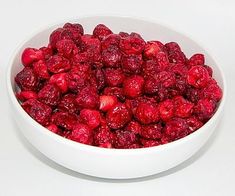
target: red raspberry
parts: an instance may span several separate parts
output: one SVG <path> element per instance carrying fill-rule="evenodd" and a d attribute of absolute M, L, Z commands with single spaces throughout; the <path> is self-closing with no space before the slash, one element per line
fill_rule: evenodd
<path fill-rule="evenodd" d="M 141 145 L 142 143 L 143 147 L 147 148 L 145 147 L 152 147 L 156 146 L 161 145 L 161 142 L 157 140 L 147 139 L 143 139 L 143 138 L 139 141 L 141 141 Z"/>
<path fill-rule="evenodd" d="M 164 131 L 172 140 L 176 140 L 185 136 L 189 134 L 187 122 L 186 120 L 179 118 L 175 118 L 167 122 L 166 123 L 164 130 Z"/>
<path fill-rule="evenodd" d="M 132 132 L 127 131 L 123 130 L 116 130 L 114 133 L 114 144 L 115 148 L 129 148 L 127 147 L 137 142 L 137 138 L 135 134 Z"/>
<path fill-rule="evenodd" d="M 87 52 L 81 52 L 83 53 L 79 53 L 75 55 L 70 58 L 70 62 L 72 66 L 76 66 L 85 64 L 85 65 L 89 64 L 89 61 Z"/>
<path fill-rule="evenodd" d="M 117 97 L 119 100 L 123 102 L 124 100 L 125 102 L 125 97 L 123 93 L 123 89 L 122 88 L 114 87 L 106 87 L 103 92 L 104 95 L 108 95 Z"/>
<path fill-rule="evenodd" d="M 56 74 L 52 75 L 49 81 L 50 84 L 55 84 L 59 89 L 62 93 L 66 93 L 68 90 L 68 77 L 67 73 L 58 73 L 60 74 Z"/>
<path fill-rule="evenodd" d="M 147 59 L 156 58 L 157 54 L 161 51 L 161 47 L 158 45 L 158 41 L 148 41 L 145 46 L 144 53 L 143 53 L 144 55 Z"/>
<path fill-rule="evenodd" d="M 97 146 L 107 148 L 112 148 L 113 141 L 114 137 L 113 133 L 112 133 L 106 123 L 105 121 L 105 123 L 101 123 L 101 126 L 97 128 L 94 132 L 94 137 L 93 135 L 94 140 L 94 144 Z"/>
<path fill-rule="evenodd" d="M 95 69 L 93 72 L 94 79 L 98 90 L 102 90 L 106 85 L 104 71 L 101 69 Z"/>
<path fill-rule="evenodd" d="M 78 120 L 76 115 L 74 114 L 73 114 L 66 112 L 58 111 L 54 113 L 51 118 L 51 122 L 57 126 L 64 129 L 68 130 L 72 130 L 76 123 L 77 123 L 77 119 Z"/>
<path fill-rule="evenodd" d="M 131 149 L 142 148 L 142 145 L 140 143 L 136 142 L 136 143 L 131 144 L 124 147 L 126 149 Z"/>
<path fill-rule="evenodd" d="M 168 99 L 164 101 L 159 103 L 159 113 L 160 117 L 164 122 L 168 121 L 174 117 L 174 104 L 172 100 L 170 99 Z"/>
<path fill-rule="evenodd" d="M 132 132 L 136 134 L 140 134 L 141 132 L 142 127 L 141 126 L 137 121 L 131 121 L 125 128 L 126 131 L 128 131 Z"/>
<path fill-rule="evenodd" d="M 59 104 L 58 107 L 59 110 L 62 111 L 68 112 L 73 114 L 74 113 L 78 113 L 79 110 L 76 104 L 76 95 L 72 94 L 65 94 L 61 99 Z"/>
<path fill-rule="evenodd" d="M 20 89 L 25 90 L 31 90 L 33 91 L 37 89 L 38 85 L 38 79 L 36 75 L 30 67 L 26 67 L 16 75 L 15 80 L 15 81 L 20 88 Z"/>
<path fill-rule="evenodd" d="M 128 37 L 129 35 L 129 33 L 125 32 L 119 32 L 119 35 L 122 37 Z"/>
<path fill-rule="evenodd" d="M 99 112 L 99 111 L 96 110 L 84 109 L 80 111 L 80 116 L 81 122 L 87 125 L 92 129 L 97 128 L 100 124 L 101 116 Z"/>
<path fill-rule="evenodd" d="M 81 24 L 77 23 L 72 23 L 74 24 L 70 23 L 65 23 L 67 24 L 64 24 L 63 28 L 67 29 L 71 31 L 74 37 L 76 37 L 77 34 L 82 35 L 84 34 L 84 30 Z"/>
<path fill-rule="evenodd" d="M 186 89 L 187 91 L 188 85 L 186 83 L 186 79 L 182 77 L 181 78 L 177 78 L 176 81 L 174 88 L 168 89 L 170 90 L 169 94 L 170 92 L 171 97 L 182 95 L 185 95 L 186 93 Z"/>
<path fill-rule="evenodd" d="M 170 62 L 173 63 L 183 63 L 183 65 L 186 61 L 186 58 L 184 54 L 181 50 L 181 49 L 178 44 L 174 42 L 170 42 L 170 43 L 165 44 L 166 49 L 168 53 L 168 57 Z"/>
<path fill-rule="evenodd" d="M 34 73 L 38 76 L 38 78 L 42 80 L 46 80 L 50 78 L 50 74 L 48 72 L 47 66 L 44 60 L 40 60 L 38 61 L 33 63 L 33 69 Z"/>
<path fill-rule="evenodd" d="M 219 102 L 221 100 L 222 96 L 222 90 L 217 83 L 211 83 L 211 84 L 209 83 L 203 90 L 202 88 L 202 93 L 201 97 L 206 98 L 207 98 L 217 101 L 215 102 Z"/>
<path fill-rule="evenodd" d="M 56 48 L 58 52 L 58 54 L 65 57 L 65 58 L 69 58 L 73 55 L 76 55 L 79 51 L 77 47 L 74 42 L 70 39 L 62 39 L 64 40 L 59 40 L 56 44 Z"/>
<path fill-rule="evenodd" d="M 88 87 L 83 88 L 80 92 L 81 93 L 78 93 L 76 100 L 76 102 L 79 107 L 79 108 L 83 108 L 92 109 L 98 108 L 99 104 L 99 96 L 94 88 Z"/>
<path fill-rule="evenodd" d="M 102 40 L 101 44 L 102 50 L 106 50 L 107 48 L 115 46 L 118 47 L 119 45 L 119 44 L 121 37 L 119 35 L 115 34 L 111 34 L 107 36 Z"/>
<path fill-rule="evenodd" d="M 108 67 L 116 68 L 120 66 L 119 64 L 121 59 L 121 53 L 118 47 L 116 46 L 111 45 L 111 46 L 103 50 L 101 56 L 102 54 L 102 61 L 105 66 Z"/>
<path fill-rule="evenodd" d="M 58 104 L 60 100 L 60 92 L 58 88 L 53 84 L 48 84 L 44 86 L 38 93 L 38 98 L 41 102 L 46 104 L 50 106 L 54 106 L 58 105 Z"/>
<path fill-rule="evenodd" d="M 92 130 L 86 125 L 81 123 L 77 123 L 74 127 L 71 133 L 68 137 L 68 139 L 70 139 L 77 142 L 85 144 L 87 144 L 91 145 L 92 143 Z"/>
<path fill-rule="evenodd" d="M 51 124 L 45 127 L 50 131 L 54 133 L 58 134 L 62 131 L 54 124 Z"/>
<path fill-rule="evenodd" d="M 52 110 L 50 107 L 43 103 L 35 99 L 29 99 L 21 105 L 24 110 L 36 121 L 40 124 L 44 126 L 46 126 L 48 123 L 51 116 Z"/>
<path fill-rule="evenodd" d="M 173 73 L 165 71 L 160 71 L 162 72 L 159 72 L 156 76 L 157 79 L 161 85 L 165 88 L 173 87 L 176 83 L 175 75 Z"/>
<path fill-rule="evenodd" d="M 159 113 L 156 105 L 155 104 L 147 103 L 142 102 L 142 103 L 139 104 L 136 110 L 135 116 L 140 123 L 145 124 L 155 123 L 159 121 Z"/>
<path fill-rule="evenodd" d="M 47 60 L 48 59 L 53 55 L 53 51 L 51 45 L 50 47 L 50 43 L 47 47 L 42 47 L 38 50 L 42 51 L 42 53 L 44 57 L 43 59 Z"/>
<path fill-rule="evenodd" d="M 116 97 L 115 96 L 101 95 L 100 98 L 100 105 L 99 109 L 103 111 L 107 111 L 113 107 L 113 106 L 117 104 L 117 102 L 118 102 Z"/>
<path fill-rule="evenodd" d="M 125 79 L 123 83 L 123 89 L 124 95 L 128 96 L 126 97 L 134 98 L 140 96 L 142 94 L 144 83 L 144 78 L 142 76 L 136 75 L 132 75 L 134 76 L 131 76 Z"/>
<path fill-rule="evenodd" d="M 58 55 L 53 55 L 55 56 L 50 57 L 46 62 L 48 69 L 50 72 L 56 74 L 54 73 L 59 73 L 69 71 L 71 67 L 70 64 L 69 60 L 63 57 Z"/>
<path fill-rule="evenodd" d="M 144 88 L 144 92 L 147 94 L 152 95 L 157 93 L 159 89 L 160 85 L 158 79 L 155 77 L 147 77 L 149 78 L 145 79 Z"/>
<path fill-rule="evenodd" d="M 155 124 L 154 124 L 142 126 L 141 132 L 140 135 L 145 138 L 148 139 L 160 139 L 162 136 L 162 125 L 159 123 Z"/>
<path fill-rule="evenodd" d="M 211 67 L 207 65 L 202 66 L 207 69 L 205 70 L 207 70 L 210 77 L 212 77 L 213 73 L 213 71 Z"/>
<path fill-rule="evenodd" d="M 18 93 L 16 93 L 17 100 L 18 99 L 23 102 L 24 101 L 28 100 L 29 99 L 37 99 L 37 97 L 38 97 L 36 92 L 32 91 L 22 91 Z"/>
<path fill-rule="evenodd" d="M 24 49 L 24 50 L 21 57 L 22 64 L 25 66 L 31 66 L 32 63 L 37 61 L 45 59 L 44 58 L 44 56 L 42 51 L 34 48 L 28 48 Z"/>
<path fill-rule="evenodd" d="M 82 64 L 75 66 L 74 65 L 68 73 L 68 87 L 72 92 L 76 93 L 80 92 L 82 88 L 84 88 L 87 84 L 88 81 L 91 74 L 91 69 L 89 65 L 85 64 L 81 65 Z"/>
<path fill-rule="evenodd" d="M 94 28 L 93 32 L 93 36 L 99 39 L 99 40 L 103 40 L 106 36 L 112 34 L 112 32 L 108 27 L 103 24 L 99 24 Z"/>
<path fill-rule="evenodd" d="M 197 104 L 196 104 L 194 108 L 194 112 L 198 118 L 200 120 L 204 122 L 211 118 L 214 113 L 216 108 L 216 104 L 215 104 L 214 100 L 206 99 L 200 99 Z"/>
<path fill-rule="evenodd" d="M 63 28 L 58 28 L 52 32 L 49 38 L 49 44 L 51 45 L 52 49 L 55 49 L 56 47 L 56 43 L 61 40 L 66 39 L 73 39 L 73 36 L 71 32 L 67 29 Z"/>
<path fill-rule="evenodd" d="M 206 69 L 202 66 L 193 66 L 189 71 L 187 76 L 187 80 L 188 84 L 189 84 L 195 87 L 196 88 L 202 88 L 206 86 L 210 78 L 210 77 Z"/>
<path fill-rule="evenodd" d="M 167 69 L 170 65 L 169 60 L 166 53 L 164 52 L 158 52 L 156 56 L 156 57 L 160 71 L 163 71 Z"/>
<path fill-rule="evenodd" d="M 195 54 L 190 58 L 188 63 L 190 67 L 193 66 L 200 65 L 204 65 L 205 63 L 205 59 L 203 54 Z"/>
<path fill-rule="evenodd" d="M 185 100 L 182 96 L 178 96 L 173 99 L 173 100 L 175 107 L 175 116 L 182 118 L 185 118 L 191 116 L 191 115 L 193 111 L 194 104 L 190 102 L 187 100 Z"/>
<path fill-rule="evenodd" d="M 83 35 L 81 38 L 81 40 L 80 47 L 83 52 L 87 52 L 88 57 L 89 61 L 93 63 L 101 60 L 101 44 L 99 40 L 100 39 L 95 38 L 90 35 Z"/>
<path fill-rule="evenodd" d="M 145 78 L 149 77 L 153 77 L 155 75 L 159 72 L 160 72 L 160 68 L 156 59 L 150 59 L 152 60 L 148 60 L 144 61 L 143 65 L 142 66 L 143 75 Z"/>
<path fill-rule="evenodd" d="M 131 113 L 124 104 L 119 103 L 117 104 L 107 112 L 106 117 L 107 123 L 110 128 L 115 129 L 119 129 L 125 126 L 131 119 Z"/>
<path fill-rule="evenodd" d="M 194 132 L 195 131 L 201 127 L 203 126 L 203 124 L 199 119 L 194 116 L 192 116 L 186 119 L 188 127 L 190 131 L 190 132 Z"/>
<path fill-rule="evenodd" d="M 142 55 L 123 55 L 121 62 L 123 71 L 126 73 L 135 74 L 137 74 L 141 72 L 141 70 L 143 62 Z"/>
<path fill-rule="evenodd" d="M 145 43 L 143 39 L 138 35 L 139 36 L 133 35 L 131 33 L 131 35 L 127 37 L 123 37 L 121 38 L 119 46 L 122 51 L 126 54 L 128 55 L 129 54 L 141 54 L 144 49 Z"/>
<path fill-rule="evenodd" d="M 121 69 L 107 69 L 104 71 L 105 79 L 105 80 L 108 86 L 114 87 L 115 86 L 120 86 L 122 84 L 125 77 Z"/>
<path fill-rule="evenodd" d="M 179 63 L 171 63 L 167 70 L 173 73 L 178 77 L 185 77 L 186 74 L 187 76 L 188 70 L 187 66 L 183 65 L 185 64 Z"/>
<path fill-rule="evenodd" d="M 194 103 L 197 103 L 199 99 L 200 93 L 200 89 L 195 88 L 190 86 L 189 85 L 186 91 L 186 94 L 185 95 L 188 100 Z"/>

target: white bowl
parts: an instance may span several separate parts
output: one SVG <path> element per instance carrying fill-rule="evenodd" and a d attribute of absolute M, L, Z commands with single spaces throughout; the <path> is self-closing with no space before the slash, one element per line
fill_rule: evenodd
<path fill-rule="evenodd" d="M 66 139 L 47 130 L 35 121 L 22 109 L 15 96 L 15 88 L 14 77 L 22 68 L 20 57 L 24 48 L 29 47 L 40 47 L 48 43 L 49 34 L 56 28 L 62 26 L 63 22 L 54 26 L 46 27 L 31 37 L 19 47 L 10 62 L 7 77 L 7 85 L 11 110 L 19 128 L 31 144 L 48 157 L 59 164 L 78 172 L 89 175 L 99 177 L 117 179 L 126 179 L 146 176 L 158 173 L 169 169 L 183 162 L 197 152 L 208 139 L 214 130 L 221 116 L 224 106 L 226 91 L 225 80 L 222 72 L 219 67 L 210 55 L 200 46 L 188 37 L 169 28 L 156 23 L 132 18 L 120 17 L 105 17 L 96 16 L 94 17 L 87 17 L 78 19 L 70 22 L 76 22 L 81 23 L 84 27 L 85 31 L 91 33 L 93 28 L 100 23 L 104 23 L 115 32 L 123 31 L 140 33 L 146 40 L 150 40 L 157 39 L 164 42 L 175 41 L 181 45 L 187 56 L 197 52 L 204 53 L 206 57 L 206 62 L 213 67 L 214 72 L 214 76 L 223 90 L 223 97 L 217 111 L 211 119 L 201 128 L 187 137 L 178 140 L 167 144 L 155 147 L 138 149 L 108 149 L 85 145 Z"/>

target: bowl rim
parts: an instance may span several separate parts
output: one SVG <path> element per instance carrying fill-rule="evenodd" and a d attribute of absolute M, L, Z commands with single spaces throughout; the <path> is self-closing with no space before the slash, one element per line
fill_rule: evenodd
<path fill-rule="evenodd" d="M 217 63 L 217 62 L 208 49 L 204 47 L 202 43 L 198 40 L 194 41 L 190 36 L 177 30 L 169 25 L 163 24 L 159 21 L 153 19 L 136 16 L 107 15 L 102 15 L 93 15 L 79 16 L 76 18 L 69 18 L 65 19 L 49 24 L 47 24 L 35 31 L 29 35 L 21 42 L 17 46 L 12 54 L 9 59 L 7 72 L 6 75 L 6 84 L 9 98 L 11 102 L 14 106 L 18 112 L 24 119 L 26 121 L 30 123 L 35 127 L 43 134 L 58 142 L 71 147 L 80 149 L 80 150 L 98 153 L 113 154 L 121 154 L 125 155 L 136 154 L 149 153 L 166 150 L 182 144 L 189 141 L 196 137 L 202 132 L 207 130 L 218 118 L 220 114 L 223 110 L 225 104 L 227 93 L 227 86 L 223 70 L 221 68 Z M 61 25 L 67 22 L 76 22 L 80 19 L 91 19 L 96 17 L 103 18 L 126 19 L 156 24 L 168 30 L 181 35 L 185 37 L 189 40 L 195 43 L 204 50 L 206 51 L 206 55 L 211 57 L 211 58 L 215 63 L 215 65 L 220 73 L 222 81 L 221 82 L 223 92 L 223 96 L 217 109 L 213 116 L 200 128 L 191 134 L 177 140 L 162 145 L 144 148 L 128 149 L 103 148 L 101 147 L 88 145 L 73 141 L 51 132 L 33 119 L 25 112 L 19 103 L 16 97 L 13 89 L 11 83 L 11 74 L 14 60 L 18 52 L 29 39 L 41 33 L 47 29 Z"/>

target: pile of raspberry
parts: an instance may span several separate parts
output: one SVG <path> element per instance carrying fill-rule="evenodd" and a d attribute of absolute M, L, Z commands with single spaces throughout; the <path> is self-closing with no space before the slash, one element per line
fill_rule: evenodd
<path fill-rule="evenodd" d="M 50 131 L 69 139 L 81 143 L 106 148 L 137 148 L 157 146 L 177 140 L 186 136 L 197 130 L 211 118 L 215 112 L 218 104 L 222 97 L 222 90 L 212 76 L 213 71 L 211 67 L 205 64 L 204 54 L 195 54 L 188 59 L 183 52 L 178 44 L 174 42 L 164 44 L 159 41 L 146 41 L 137 33 L 131 33 L 121 32 L 116 34 L 103 24 L 96 25 L 92 34 L 85 34 L 82 25 L 67 23 L 63 27 L 55 30 L 50 34 L 48 47 L 38 48 L 26 48 L 22 54 L 22 63 L 25 67 L 14 77 L 19 90 L 16 95 L 22 107 L 32 118 Z"/>

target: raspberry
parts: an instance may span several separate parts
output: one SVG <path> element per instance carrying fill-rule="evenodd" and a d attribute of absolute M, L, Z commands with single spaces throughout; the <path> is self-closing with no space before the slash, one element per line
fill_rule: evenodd
<path fill-rule="evenodd" d="M 104 71 L 105 79 L 105 80 L 108 86 L 114 87 L 115 86 L 120 86 L 123 82 L 125 76 L 124 75 L 121 69 L 107 69 Z"/>
<path fill-rule="evenodd" d="M 62 93 L 66 93 L 68 90 L 68 78 L 67 73 L 58 73 L 60 74 L 56 74 L 52 75 L 49 81 L 50 84 L 55 84 L 59 89 Z"/>
<path fill-rule="evenodd" d="M 156 105 L 149 103 L 145 103 L 143 102 L 139 104 L 136 110 L 135 116 L 140 123 L 145 124 L 155 123 L 159 121 L 159 114 L 158 109 Z"/>
<path fill-rule="evenodd" d="M 59 40 L 56 44 L 56 48 L 58 52 L 58 54 L 66 58 L 70 58 L 73 55 L 77 54 L 79 51 L 75 44 L 72 40 L 68 39 L 62 39 L 64 40 Z"/>
<path fill-rule="evenodd" d="M 194 108 L 194 112 L 198 118 L 198 119 L 202 121 L 206 121 L 210 118 L 211 118 L 215 111 L 216 107 L 216 105 L 214 101 L 209 99 L 200 99 L 197 104 L 196 104 Z"/>
<path fill-rule="evenodd" d="M 161 47 L 158 45 L 158 41 L 148 41 L 146 44 L 144 49 L 144 53 L 143 53 L 144 55 L 147 59 L 156 58 L 157 54 L 161 51 Z"/>
<path fill-rule="evenodd" d="M 64 24 L 63 28 L 70 30 L 74 37 L 75 37 L 75 39 L 77 34 L 82 35 L 84 34 L 84 30 L 81 24 L 75 23 L 71 24 L 73 23 L 67 23 L 65 24 Z"/>
<path fill-rule="evenodd" d="M 65 94 L 61 99 L 59 105 L 58 103 L 58 108 L 61 112 L 62 111 L 68 112 L 72 114 L 74 113 L 78 113 L 79 110 L 76 103 L 76 95 L 74 94 Z"/>
<path fill-rule="evenodd" d="M 45 127 L 50 131 L 54 133 L 58 134 L 62 131 L 54 124 L 51 124 Z"/>
<path fill-rule="evenodd" d="M 99 111 L 96 110 L 84 109 L 80 111 L 80 116 L 81 122 L 87 125 L 92 129 L 97 128 L 100 124 L 101 115 L 100 115 Z"/>
<path fill-rule="evenodd" d="M 162 125 L 159 123 L 155 124 L 154 124 L 142 126 L 142 128 L 140 134 L 143 137 L 147 139 L 160 139 L 162 136 Z"/>
<path fill-rule="evenodd" d="M 157 140 L 147 139 L 142 139 L 140 140 L 142 145 L 144 146 L 142 147 L 152 147 L 156 146 L 161 145 L 161 142 Z"/>
<path fill-rule="evenodd" d="M 118 102 L 116 97 L 114 96 L 103 95 L 101 96 L 100 97 L 100 105 L 99 109 L 103 111 L 107 111 L 113 107 L 113 106 L 117 104 L 117 102 Z"/>
<path fill-rule="evenodd" d="M 99 40 L 103 40 L 106 36 L 112 34 L 112 32 L 108 27 L 103 24 L 99 24 L 94 28 L 93 32 L 93 36 L 99 39 Z"/>
<path fill-rule="evenodd" d="M 27 100 L 30 99 L 37 99 L 37 93 L 33 91 L 22 91 L 18 93 L 16 93 L 17 100 L 18 99 L 22 102 Z"/>
<path fill-rule="evenodd" d="M 144 83 L 144 78 L 141 76 L 137 75 L 133 75 L 133 76 L 126 78 L 123 83 L 123 89 L 124 95 L 125 95 L 130 98 L 134 98 L 140 96 L 142 94 Z"/>
<path fill-rule="evenodd" d="M 125 32 L 119 32 L 119 35 L 122 37 L 128 37 L 129 35 L 129 33 Z"/>
<path fill-rule="evenodd" d="M 68 88 L 73 92 L 78 93 L 83 88 L 87 85 L 87 79 L 88 81 L 91 74 L 91 69 L 89 65 L 87 64 L 79 64 L 77 65 L 72 67 L 70 71 L 68 73 Z"/>
<path fill-rule="evenodd" d="M 188 127 L 188 129 L 191 131 L 189 132 L 194 132 L 195 131 L 201 127 L 202 127 L 203 123 L 197 118 L 194 116 L 192 116 L 186 119 L 186 120 Z"/>
<path fill-rule="evenodd" d="M 121 37 L 119 35 L 115 34 L 111 34 L 107 36 L 102 40 L 101 44 L 102 50 L 105 50 L 110 47 L 116 46 L 118 48 Z"/>
<path fill-rule="evenodd" d="M 159 72 L 160 72 L 160 68 L 156 59 L 150 59 L 152 60 L 147 60 L 144 62 L 142 67 L 143 75 L 145 78 L 149 77 L 153 77 L 155 75 Z"/>
<path fill-rule="evenodd" d="M 72 33 L 67 29 L 63 28 L 58 28 L 52 32 L 49 38 L 49 44 L 51 45 L 52 49 L 55 49 L 56 47 L 56 43 L 61 40 L 66 39 L 72 39 L 73 37 Z"/>
<path fill-rule="evenodd" d="M 160 71 L 163 71 L 167 69 L 170 65 L 169 60 L 166 53 L 164 52 L 158 52 L 156 56 L 156 57 Z"/>
<path fill-rule="evenodd" d="M 136 121 L 132 121 L 129 123 L 128 124 L 125 128 L 126 131 L 128 131 L 132 132 L 136 134 L 140 134 L 142 129 L 141 125 Z"/>
<path fill-rule="evenodd" d="M 93 71 L 93 72 L 95 79 L 95 80 L 97 87 L 98 90 L 102 90 L 106 85 L 104 71 L 101 69 L 97 69 Z"/>
<path fill-rule="evenodd" d="M 173 73 L 165 71 L 160 71 L 162 72 L 159 72 L 156 76 L 157 79 L 161 85 L 165 88 L 173 87 L 176 83 L 175 75 Z"/>
<path fill-rule="evenodd" d="M 207 98 L 217 101 L 215 102 L 219 102 L 221 100 L 222 96 L 222 90 L 218 85 L 216 82 L 215 84 L 211 83 L 213 84 L 208 84 L 202 91 L 202 96 L 203 98 Z"/>
<path fill-rule="evenodd" d="M 131 35 L 127 37 L 123 37 L 121 38 L 119 46 L 122 51 L 126 54 L 128 55 L 131 54 L 141 54 L 144 49 L 145 43 L 143 39 L 139 36 L 133 35 Z"/>
<path fill-rule="evenodd" d="M 195 87 L 196 88 L 202 88 L 206 86 L 210 78 L 210 77 L 206 69 L 202 66 L 193 66 L 189 71 L 187 76 L 187 80 L 188 84 L 189 84 Z"/>
<path fill-rule="evenodd" d="M 55 55 L 51 57 L 46 61 L 46 64 L 50 72 L 55 74 L 56 73 L 60 73 L 64 72 L 69 71 L 71 67 L 70 64 L 69 60 L 59 55 Z"/>
<path fill-rule="evenodd" d="M 187 89 L 186 93 L 185 95 L 188 100 L 194 103 L 197 103 L 199 99 L 200 94 L 200 90 L 196 88 L 189 86 Z"/>
<path fill-rule="evenodd" d="M 211 67 L 207 65 L 202 66 L 207 69 L 205 70 L 207 70 L 210 77 L 212 77 L 213 73 L 213 71 Z"/>
<path fill-rule="evenodd" d="M 176 81 L 174 88 L 169 89 L 170 91 L 170 93 L 172 97 L 186 94 L 187 89 L 188 85 L 186 83 L 186 79 L 182 77 L 181 78 L 177 78 Z"/>
<path fill-rule="evenodd" d="M 188 65 L 189 63 L 189 66 L 204 65 L 205 63 L 205 59 L 203 54 L 194 54 L 189 60 Z"/>
<path fill-rule="evenodd" d="M 38 78 L 42 80 L 46 80 L 50 78 L 50 73 L 49 75 L 48 70 L 46 64 L 44 60 L 40 60 L 38 61 L 33 63 L 33 69 L 34 73 L 38 76 Z"/>
<path fill-rule="evenodd" d="M 77 123 L 74 127 L 71 133 L 68 137 L 70 139 L 77 142 L 85 144 L 90 144 L 91 146 L 92 142 L 92 130 L 86 125 L 81 123 Z"/>
<path fill-rule="evenodd" d="M 42 51 L 43 56 L 44 58 L 43 59 L 47 60 L 48 59 L 53 55 L 53 51 L 50 45 L 50 44 L 46 47 L 42 47 L 38 50 Z"/>
<path fill-rule="evenodd" d="M 119 103 L 117 104 L 107 112 L 106 117 L 107 123 L 110 128 L 115 129 L 119 129 L 125 126 L 131 119 L 131 113 L 124 104 Z"/>
<path fill-rule="evenodd" d="M 135 74 L 137 74 L 141 72 L 141 70 L 143 62 L 142 55 L 123 55 L 122 58 L 121 62 L 123 71 L 126 73 Z"/>
<path fill-rule="evenodd" d="M 144 87 L 144 92 L 147 94 L 152 95 L 157 93 L 159 89 L 160 85 L 158 79 L 155 77 L 149 77 L 145 80 Z"/>
<path fill-rule="evenodd" d="M 38 79 L 36 75 L 30 67 L 26 67 L 16 75 L 15 80 L 15 81 L 19 87 L 23 90 L 31 90 L 33 91 L 37 89 L 38 85 Z"/>
<path fill-rule="evenodd" d="M 24 66 L 31 66 L 32 63 L 37 61 L 42 60 L 44 59 L 43 52 L 40 50 L 33 48 L 26 48 L 23 52 L 21 57 L 21 61 Z"/>
<path fill-rule="evenodd" d="M 175 107 L 175 116 L 182 118 L 185 118 L 191 116 L 191 115 L 193 111 L 194 104 L 186 100 L 181 96 L 178 96 L 173 99 L 173 100 Z"/>
<path fill-rule="evenodd" d="M 111 46 L 103 50 L 101 55 L 102 57 L 102 61 L 105 66 L 108 67 L 116 68 L 120 66 L 119 65 L 121 58 L 121 53 L 118 47 L 116 46 L 111 45 Z"/>
<path fill-rule="evenodd" d="M 46 104 L 42 103 L 39 101 L 35 99 L 29 99 L 21 105 L 26 112 L 36 121 L 40 124 L 44 126 L 46 126 L 48 124 L 52 111 L 52 109 L 48 106 Z"/>
<path fill-rule="evenodd" d="M 174 110 L 175 110 L 173 101 L 170 99 L 168 99 L 164 101 L 159 103 L 159 113 L 160 117 L 164 122 L 168 121 L 174 117 Z"/>
<path fill-rule="evenodd" d="M 57 126 L 64 129 L 68 130 L 72 130 L 75 125 L 77 122 L 77 116 L 74 114 L 73 114 L 66 112 L 58 111 L 54 113 L 51 118 L 51 122 Z"/>
<path fill-rule="evenodd" d="M 76 102 L 79 107 L 79 108 L 83 108 L 92 109 L 98 108 L 99 104 L 99 97 L 95 89 L 90 87 L 86 87 L 84 88 L 79 92 L 81 93 L 78 93 L 76 100 Z"/>
<path fill-rule="evenodd" d="M 106 87 L 103 92 L 104 95 L 116 96 L 119 100 L 123 102 L 124 100 L 125 102 L 125 97 L 123 93 L 123 89 L 122 88 L 114 87 Z"/>
<path fill-rule="evenodd" d="M 167 122 L 166 123 L 164 130 L 164 131 L 172 140 L 176 140 L 181 138 L 189 134 L 187 123 L 187 121 L 183 119 L 179 118 L 175 118 Z"/>
<path fill-rule="evenodd" d="M 136 135 L 132 132 L 127 131 L 123 130 L 116 130 L 114 133 L 114 146 L 117 148 L 129 148 L 127 147 L 133 144 L 136 143 L 137 139 Z"/>
<path fill-rule="evenodd" d="M 187 66 L 183 65 L 185 64 L 179 63 L 171 63 L 167 70 L 168 71 L 173 72 L 176 76 L 177 77 L 185 77 L 186 74 L 187 76 L 188 70 Z"/>
<path fill-rule="evenodd" d="M 168 57 L 170 62 L 173 63 L 183 63 L 183 65 L 186 61 L 186 58 L 183 52 L 182 52 L 180 47 L 177 43 L 173 42 L 168 42 L 170 43 L 165 44 L 166 49 L 168 53 Z"/>

